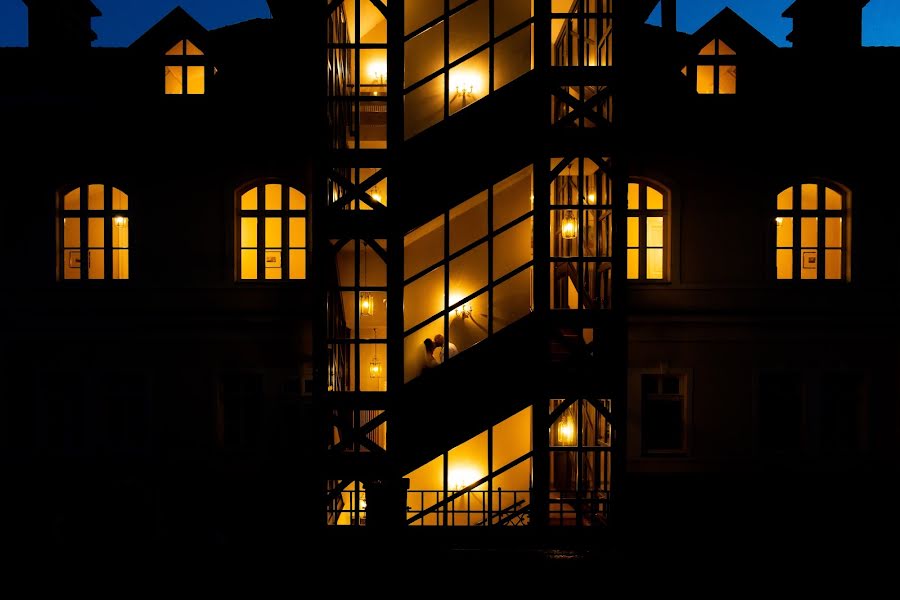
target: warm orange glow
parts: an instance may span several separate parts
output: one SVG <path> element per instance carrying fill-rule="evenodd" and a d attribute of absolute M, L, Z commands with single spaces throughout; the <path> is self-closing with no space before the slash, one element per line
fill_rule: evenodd
<path fill-rule="evenodd" d="M 557 439 L 558 445 L 568 446 L 575 444 L 575 425 L 572 418 L 566 413 L 559 421 L 557 425 Z"/>
<path fill-rule="evenodd" d="M 359 298 L 360 305 L 359 310 L 361 316 L 373 316 L 374 312 L 374 302 L 373 295 L 369 292 L 361 292 Z"/>
<path fill-rule="evenodd" d="M 567 211 L 563 218 L 561 226 L 561 234 L 563 239 L 572 240 L 577 239 L 578 223 L 575 213 L 571 211 Z"/>
<path fill-rule="evenodd" d="M 376 355 L 370 363 L 369 366 L 369 374 L 370 378 L 379 378 L 383 376 L 383 366 L 381 362 Z"/>
<path fill-rule="evenodd" d="M 458 491 L 464 489 L 474 483 L 479 479 L 479 470 L 469 467 L 457 467 L 449 471 L 448 476 L 448 490 L 453 491 Z"/>

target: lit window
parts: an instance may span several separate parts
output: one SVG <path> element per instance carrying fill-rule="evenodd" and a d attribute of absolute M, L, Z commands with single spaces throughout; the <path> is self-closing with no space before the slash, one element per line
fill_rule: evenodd
<path fill-rule="evenodd" d="M 295 188 L 278 183 L 268 183 L 251 187 L 240 195 L 238 206 L 238 233 L 239 241 L 238 280 L 301 280 L 306 278 L 307 216 L 305 196 Z"/>
<path fill-rule="evenodd" d="M 708 44 L 700 51 L 697 66 L 697 93 L 705 95 L 732 95 L 736 93 L 737 69 L 735 62 L 735 51 L 718 38 Z"/>
<path fill-rule="evenodd" d="M 669 201 L 668 194 L 660 187 L 641 181 L 628 184 L 627 231 L 627 276 L 629 280 L 648 281 L 659 281 L 668 279 L 668 237 Z"/>
<path fill-rule="evenodd" d="M 63 194 L 60 210 L 58 241 L 59 278 L 63 280 L 82 280 L 129 279 L 129 200 L 127 195 L 117 188 L 101 184 L 91 184 L 70 189 Z"/>
<path fill-rule="evenodd" d="M 205 83 L 206 69 L 203 57 L 204 53 L 194 44 L 190 41 L 185 39 L 180 41 L 166 53 L 165 78 L 165 95 L 205 95 Z"/>
<path fill-rule="evenodd" d="M 776 277 L 780 280 L 846 280 L 848 272 L 847 266 L 849 251 L 849 225 L 847 217 L 847 195 L 836 186 L 812 182 L 792 186 L 778 194 L 774 221 L 776 245 Z"/>
<path fill-rule="evenodd" d="M 672 454 L 685 454 L 688 449 L 688 409 L 687 374 L 643 374 L 641 378 L 641 438 L 642 454 L 647 455 Z"/>

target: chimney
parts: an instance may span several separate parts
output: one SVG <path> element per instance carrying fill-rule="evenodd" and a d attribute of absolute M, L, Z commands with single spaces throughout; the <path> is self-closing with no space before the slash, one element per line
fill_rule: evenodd
<path fill-rule="evenodd" d="M 662 0 L 662 28 L 667 31 L 673 32 L 677 31 L 677 12 L 676 10 L 677 0 Z"/>
<path fill-rule="evenodd" d="M 796 49 L 818 51 L 836 51 L 862 47 L 862 13 L 869 0 L 796 0 L 781 16 L 793 19 L 793 30 L 786 38 Z"/>
<path fill-rule="evenodd" d="M 87 51 L 97 37 L 92 28 L 91 21 L 93 17 L 102 16 L 100 12 L 91 0 L 22 0 L 28 9 L 29 47 L 41 51 Z"/>

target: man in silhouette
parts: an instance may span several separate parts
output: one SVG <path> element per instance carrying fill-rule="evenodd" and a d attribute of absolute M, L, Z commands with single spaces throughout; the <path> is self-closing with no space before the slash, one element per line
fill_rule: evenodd
<path fill-rule="evenodd" d="M 437 363 L 444 363 L 446 358 L 451 358 L 458 354 L 458 348 L 451 342 L 447 343 L 447 349 L 445 352 L 445 337 L 441 334 L 437 334 L 434 338 L 434 342 L 435 350 L 440 352 L 437 359 Z"/>

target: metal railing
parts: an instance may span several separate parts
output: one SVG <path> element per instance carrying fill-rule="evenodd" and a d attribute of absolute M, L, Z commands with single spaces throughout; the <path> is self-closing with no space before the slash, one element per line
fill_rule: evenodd
<path fill-rule="evenodd" d="M 407 520 L 407 525 L 422 526 L 436 525 L 447 526 L 521 526 L 530 523 L 531 490 L 498 490 L 464 490 L 453 492 L 446 492 L 442 490 L 420 490 L 408 492 L 408 497 L 418 498 L 417 506 L 424 507 L 430 504 L 429 508 L 417 513 L 410 511 L 413 516 Z"/>

